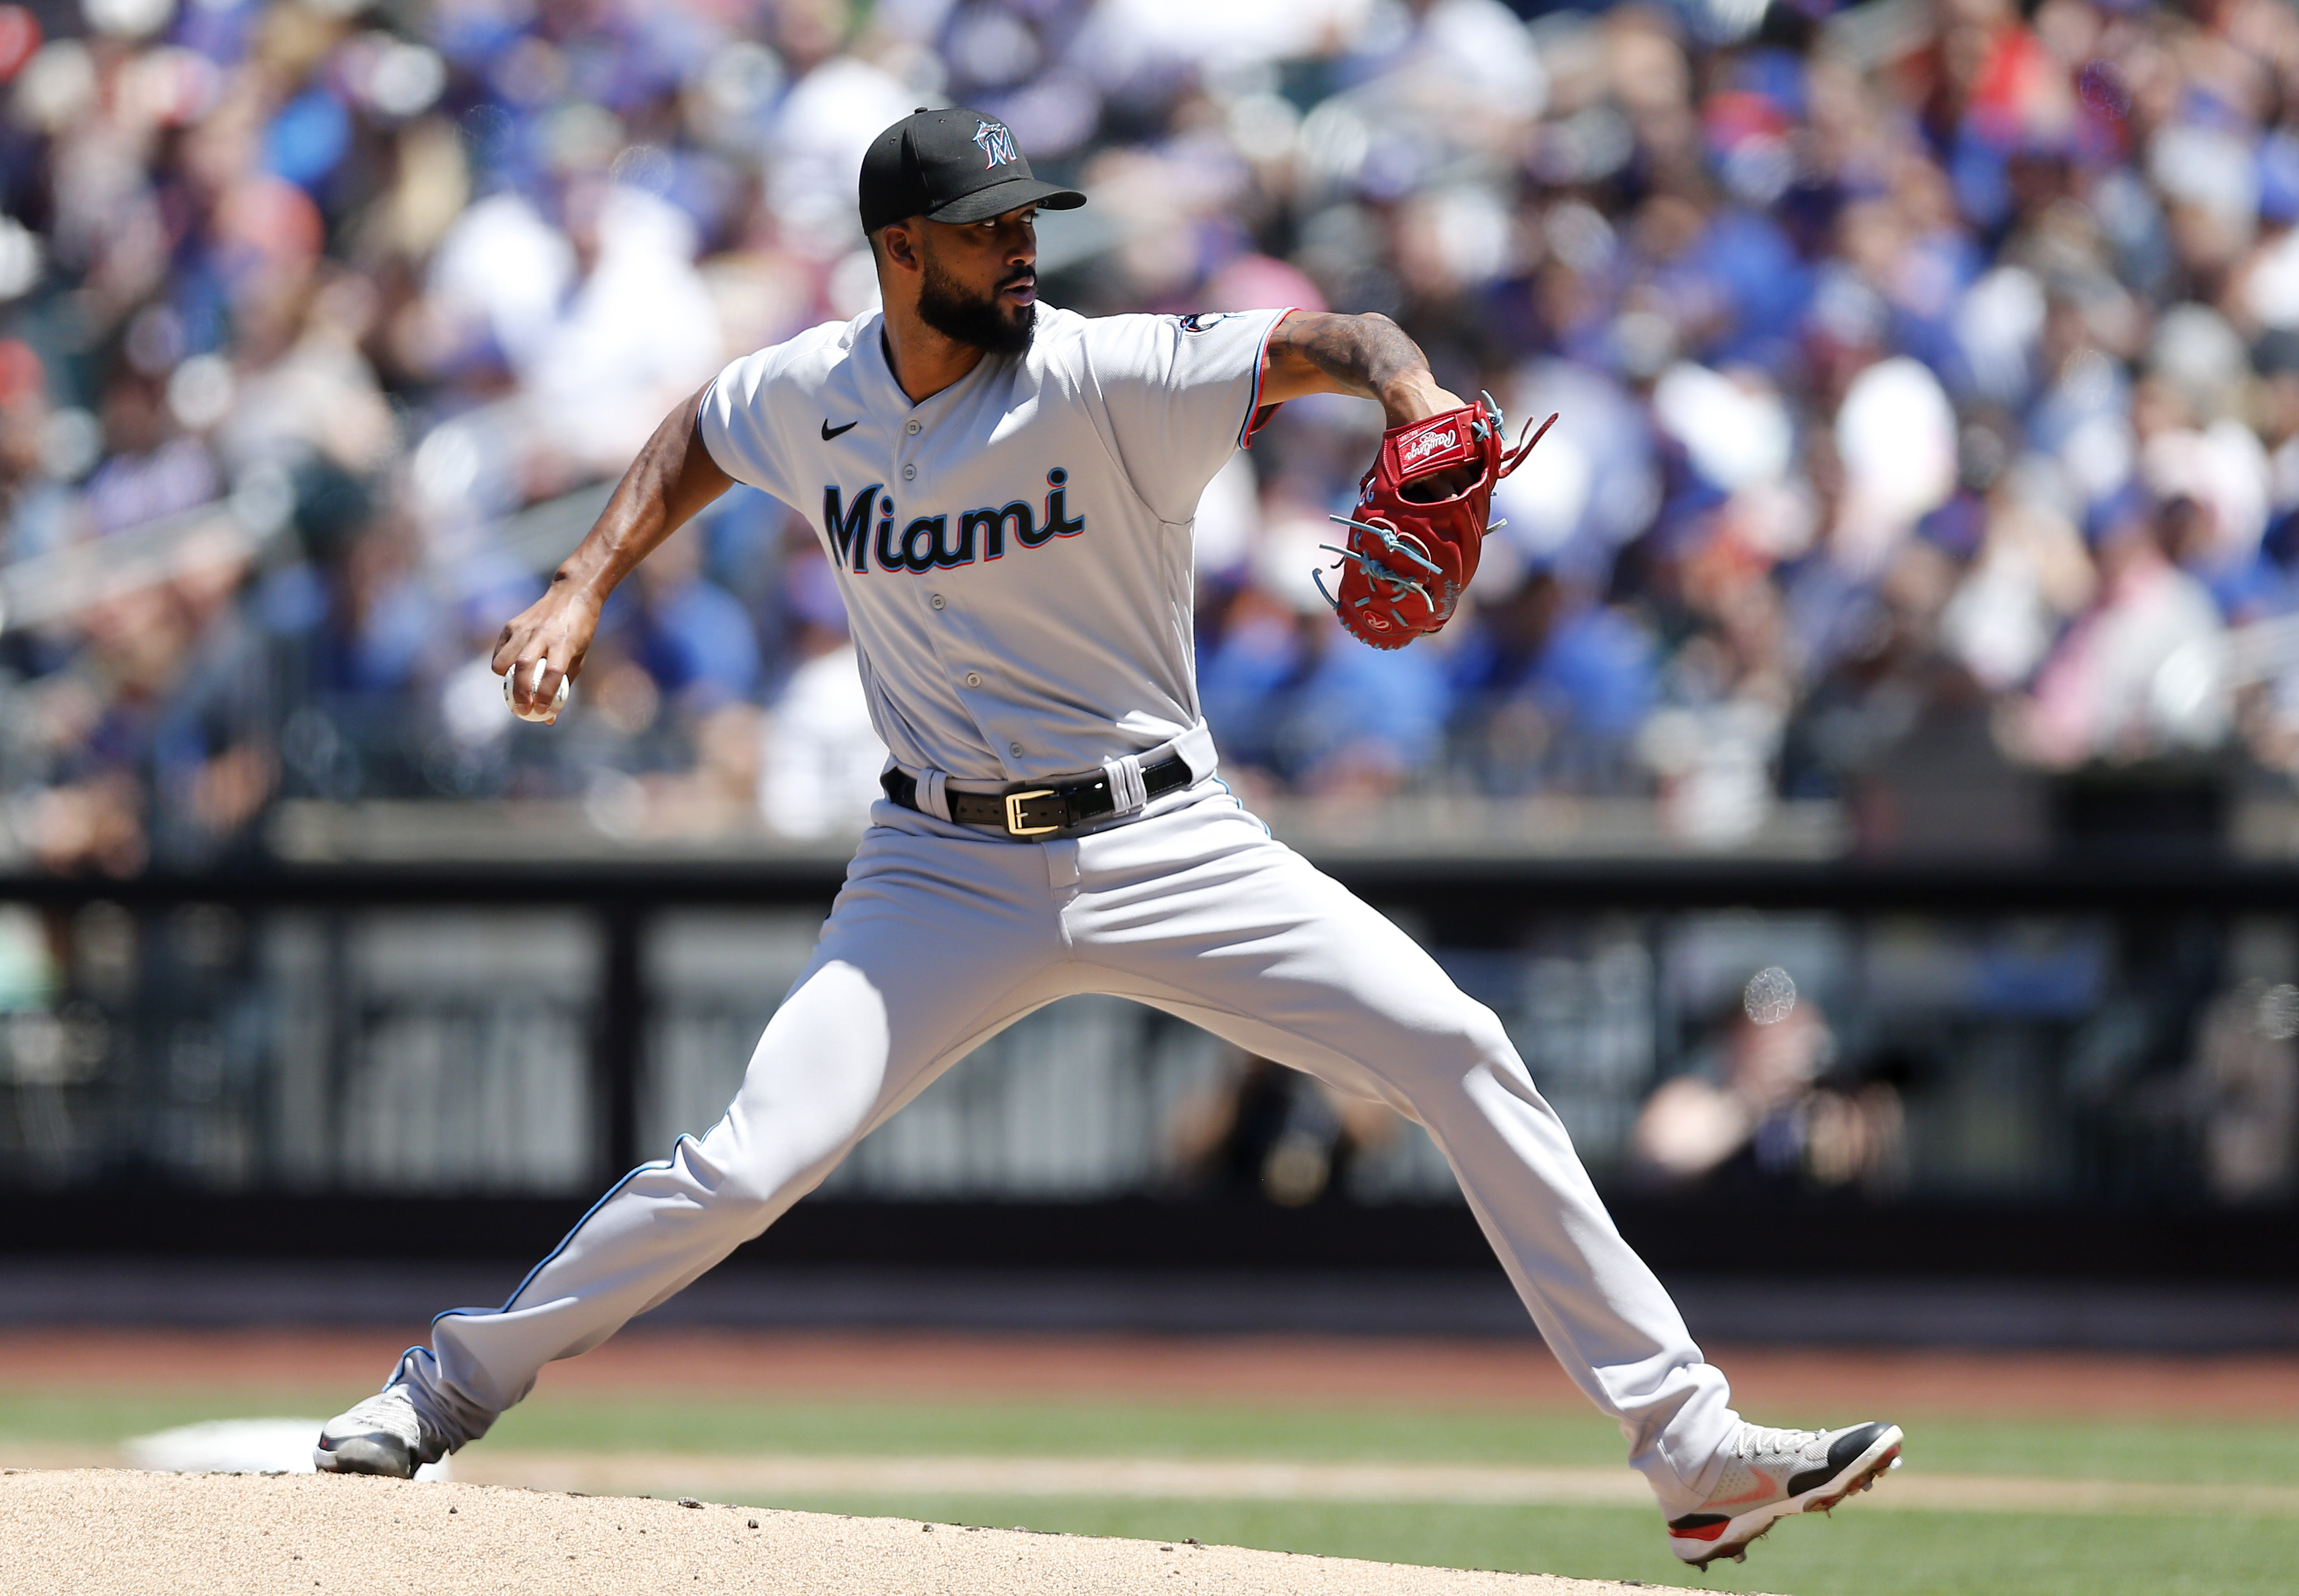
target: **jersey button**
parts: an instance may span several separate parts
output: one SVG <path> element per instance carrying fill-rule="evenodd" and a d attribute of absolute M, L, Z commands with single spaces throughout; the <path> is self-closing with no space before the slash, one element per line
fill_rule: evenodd
<path fill-rule="evenodd" d="M 1017 758 L 1022 757 L 1024 751 L 1023 745 L 1017 741 L 1013 741 L 1008 744 L 1009 756 Z"/>
<path fill-rule="evenodd" d="M 932 608 L 938 611 L 944 608 L 946 601 L 942 594 L 934 593 L 930 596 L 929 601 Z"/>
<path fill-rule="evenodd" d="M 983 684 L 983 677 L 977 673 L 969 672 L 965 675 L 964 680 L 966 685 L 970 688 L 980 688 Z"/>
<path fill-rule="evenodd" d="M 915 479 L 917 470 L 915 465 L 904 465 L 901 475 L 905 481 Z"/>
<path fill-rule="evenodd" d="M 910 434 L 915 435 L 920 432 L 922 425 L 917 419 L 912 418 L 906 424 L 906 432 Z"/>

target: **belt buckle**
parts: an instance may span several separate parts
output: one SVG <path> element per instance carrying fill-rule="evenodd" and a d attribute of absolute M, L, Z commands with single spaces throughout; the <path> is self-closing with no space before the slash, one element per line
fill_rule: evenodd
<path fill-rule="evenodd" d="M 1006 828 L 1009 835 L 1022 837 L 1047 834 L 1064 829 L 1058 824 L 1032 827 L 1024 824 L 1020 806 L 1029 800 L 1057 796 L 1055 790 L 1049 788 L 1019 792 L 1009 792 L 1003 795 L 1005 810 Z"/>

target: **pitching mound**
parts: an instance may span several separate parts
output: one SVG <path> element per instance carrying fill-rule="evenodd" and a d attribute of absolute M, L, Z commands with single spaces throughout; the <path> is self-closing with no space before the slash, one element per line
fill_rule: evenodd
<path fill-rule="evenodd" d="M 632 1592 L 808 1596 L 934 1592 L 937 1596 L 1082 1596 L 1085 1593 L 1217 1592 L 1231 1596 L 1591 1596 L 1629 1587 L 1553 1577 L 1432 1569 L 1236 1549 L 1015 1532 L 629 1498 L 581 1497 L 448 1483 L 413 1484 L 354 1476 L 173 1475 L 109 1470 L 0 1471 L 0 1592 L 67 1592 L 78 1596 L 263 1596 L 304 1592 L 549 1592 L 577 1596 L 632 1596 Z"/>

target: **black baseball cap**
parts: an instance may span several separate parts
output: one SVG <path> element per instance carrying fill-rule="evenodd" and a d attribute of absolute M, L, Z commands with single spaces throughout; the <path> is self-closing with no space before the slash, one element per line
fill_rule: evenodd
<path fill-rule="evenodd" d="M 859 175 L 859 212 L 866 234 L 917 214 L 947 223 L 979 222 L 1029 204 L 1054 210 L 1076 208 L 1086 203 L 1083 194 L 1035 178 L 1004 122 L 965 108 L 922 109 L 876 136 L 866 153 Z"/>

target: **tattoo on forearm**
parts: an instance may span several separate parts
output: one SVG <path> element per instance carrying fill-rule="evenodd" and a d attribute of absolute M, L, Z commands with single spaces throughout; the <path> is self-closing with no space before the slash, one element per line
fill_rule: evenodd
<path fill-rule="evenodd" d="M 1298 313 L 1286 318 L 1273 335 L 1273 344 L 1282 358 L 1300 360 L 1361 395 L 1378 398 L 1382 385 L 1398 373 L 1428 369 L 1427 360 L 1416 343 L 1388 318 L 1376 314 L 1357 316 L 1327 313 Z"/>

